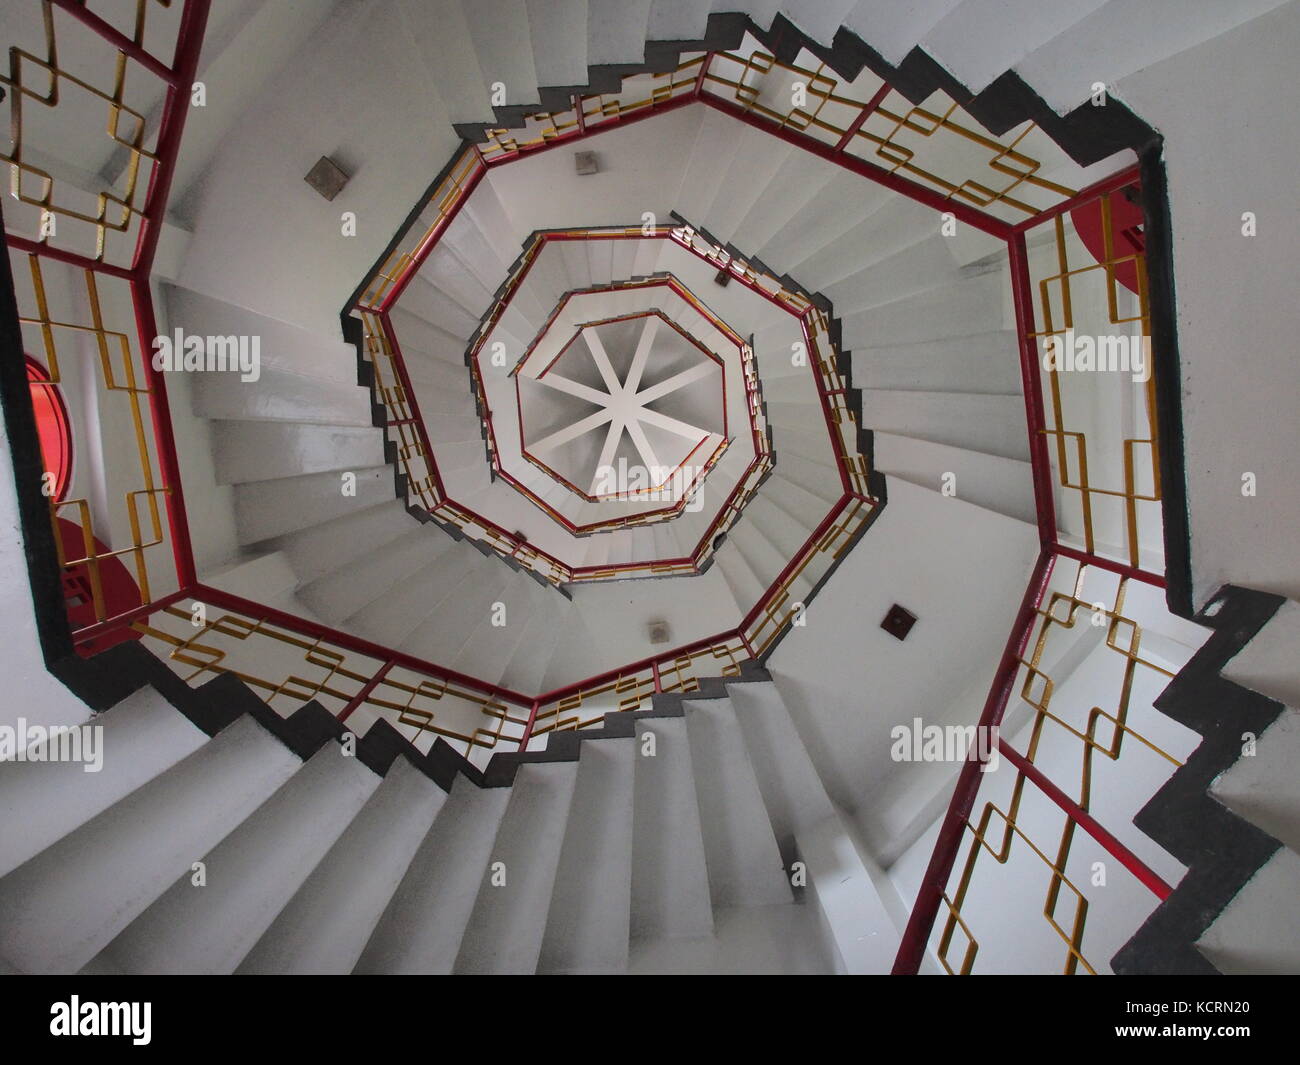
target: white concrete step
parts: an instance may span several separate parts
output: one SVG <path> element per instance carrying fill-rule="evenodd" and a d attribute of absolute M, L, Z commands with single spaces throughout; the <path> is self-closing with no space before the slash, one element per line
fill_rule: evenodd
<path fill-rule="evenodd" d="M 763 183 L 745 215 L 729 238 L 736 247 L 747 254 L 757 255 L 792 216 L 819 197 L 839 172 L 835 166 L 821 163 L 807 153 L 790 146 L 775 173 Z M 768 136 L 769 151 L 776 155 L 780 142 Z"/>
<path fill-rule="evenodd" d="M 284 422 L 217 421 L 212 424 L 212 440 L 218 484 L 235 484 L 265 481 L 311 473 L 362 469 L 382 466 L 385 461 L 382 430 L 376 428 Z"/>
<path fill-rule="evenodd" d="M 236 486 L 235 509 L 238 538 L 242 544 L 252 544 L 297 531 L 392 500 L 395 496 L 393 469 L 390 465 L 346 471 L 355 475 L 355 495 L 343 495 L 344 482 L 340 472 L 316 473 Z"/>
<path fill-rule="evenodd" d="M 1028 435 L 1025 425 L 1025 406 L 1023 397 L 975 394 L 867 389 L 863 391 L 862 414 L 864 424 L 875 431 L 903 435 L 1020 461 L 1028 461 Z"/>
<path fill-rule="evenodd" d="M 833 302 L 838 316 L 891 302 L 926 291 L 945 281 L 957 281 L 960 275 L 951 240 L 937 232 L 937 226 L 916 231 L 913 235 L 924 234 L 921 239 L 829 285 L 818 286 Z"/>
<path fill-rule="evenodd" d="M 684 705 L 712 901 L 715 906 L 745 906 L 790 903 L 793 897 L 772 828 L 730 699 L 687 701 Z"/>
<path fill-rule="evenodd" d="M 532 44 L 533 64 L 538 86 L 557 86 L 582 85 L 587 84 L 587 0 L 526 0 L 528 23 Z"/>
<path fill-rule="evenodd" d="M 903 263 L 931 238 L 940 238 L 941 213 L 899 194 L 876 200 L 875 209 L 855 225 L 847 228 L 824 246 L 815 249 L 790 271 L 809 291 L 824 291 L 844 281 L 860 278 L 865 272 L 889 262 Z M 863 305 L 888 301 L 884 299 L 868 299 L 874 294 L 873 287 L 864 280 L 853 293 L 855 297 L 870 300 Z M 947 254 L 946 260 L 940 256 L 933 264 L 942 272 L 951 272 L 956 265 L 944 242 L 938 247 Z M 832 296 L 841 312 L 859 305 L 843 291 L 839 298 Z M 895 299 L 907 293 L 900 292 Z"/>
<path fill-rule="evenodd" d="M 897 65 L 925 34 L 949 12 L 962 4 L 965 0 L 915 0 L 905 5 L 881 5 L 878 0 L 860 0 L 846 17 L 844 23 L 892 64 Z"/>
<path fill-rule="evenodd" d="M 843 495 L 842 483 L 837 472 L 830 466 L 807 459 L 793 447 L 786 447 L 779 439 L 776 446 L 777 466 L 783 476 L 799 485 L 807 491 L 829 503 L 837 502 Z"/>
<path fill-rule="evenodd" d="M 1020 393 L 1022 386 L 1016 333 L 1001 330 L 987 333 L 887 346 L 856 348 L 851 353 L 854 386 L 864 388 L 1003 394 Z"/>
<path fill-rule="evenodd" d="M 724 195 L 716 195 L 705 214 L 698 217 L 686 215 L 692 222 L 702 226 L 722 243 L 732 242 L 742 224 L 779 173 L 790 155 L 797 150 L 760 131 L 746 128 L 746 134 L 739 142 L 721 186 L 726 191 Z"/>
<path fill-rule="evenodd" d="M 767 588 L 773 584 L 788 561 L 787 557 L 773 546 L 760 532 L 747 514 L 731 528 L 728 537 L 746 561 L 748 568 L 762 587 Z"/>
<path fill-rule="evenodd" d="M 283 371 L 263 370 L 257 380 L 244 381 L 240 373 L 216 371 L 192 374 L 193 410 L 201 418 L 243 421 L 262 420 L 372 427 L 370 390 L 358 386 L 354 378 L 351 382 Z"/>
<path fill-rule="evenodd" d="M 472 484 L 480 488 L 489 483 L 489 475 L 485 441 L 481 437 L 477 439 L 442 442 L 436 447 L 435 458 L 438 468 L 445 480 L 453 481 L 460 489 Z"/>
<path fill-rule="evenodd" d="M 593 285 L 608 285 L 613 279 L 612 265 L 613 261 L 613 253 L 610 241 L 584 241 L 588 262 L 588 267 Z"/>
<path fill-rule="evenodd" d="M 483 421 L 469 412 L 457 414 L 424 415 L 425 427 L 436 457 L 442 445 L 450 443 L 478 443 L 483 447 L 485 429 Z"/>
<path fill-rule="evenodd" d="M 629 280 L 635 273 L 635 260 L 641 241 L 634 241 L 621 240 L 612 242 L 612 263 L 611 272 L 614 282 Z"/>
<path fill-rule="evenodd" d="M 1300 663 L 1297 659 L 1296 648 L 1300 646 L 1300 603 L 1287 599 L 1261 631 L 1227 663 L 1221 674 L 1227 679 L 1292 707 L 1300 707 Z"/>
<path fill-rule="evenodd" d="M 773 427 L 773 440 L 779 463 L 784 456 L 796 455 L 824 470 L 828 480 L 839 483 L 838 474 L 834 473 L 836 460 L 830 436 L 824 421 L 818 422 L 811 419 L 802 419 L 786 424 L 771 423 Z"/>
<path fill-rule="evenodd" d="M 464 339 L 453 335 L 433 324 L 416 312 L 414 303 L 407 305 L 405 295 L 390 312 L 390 320 L 404 359 L 408 364 L 426 360 L 438 361 L 465 372 L 468 387 L 468 369 L 465 361 L 466 343 Z"/>
<path fill-rule="evenodd" d="M 206 866 L 206 885 L 195 886 L 188 871 L 105 948 L 101 960 L 123 972 L 159 974 L 212 974 L 233 972 L 360 810 L 381 779 L 335 743 L 326 743 L 267 801 L 211 851 L 197 856 Z"/>
<path fill-rule="evenodd" d="M 470 560 L 473 565 L 464 567 L 462 578 L 452 585 L 437 609 L 412 631 L 400 647 L 429 661 L 444 663 L 454 662 L 469 636 L 479 624 L 491 618 L 493 606 L 506 586 L 517 574 L 496 556 L 483 556 L 481 563 Z"/>
<path fill-rule="evenodd" d="M 858 847 L 851 820 L 836 810 L 820 821 L 801 827 L 794 844 L 807 869 L 809 895 L 822 917 L 821 924 L 834 944 L 843 973 L 854 975 L 887 975 L 891 969 L 900 943 L 900 927 L 894 920 L 882 891 L 894 893 L 893 887 L 879 871 L 879 866 Z"/>
<path fill-rule="evenodd" d="M 237 968 L 238 973 L 269 974 L 348 974 L 354 967 L 448 795 L 404 758 L 398 758 L 355 818 Z"/>
<path fill-rule="evenodd" d="M 265 554 L 256 554 L 204 575 L 204 585 L 266 605 L 281 607 L 291 603 L 300 580 L 284 552 L 273 551 Z"/>
<path fill-rule="evenodd" d="M 480 67 L 463 10 L 459 3 L 428 4 L 422 0 L 398 0 L 405 26 L 418 53 L 424 62 L 429 81 L 435 87 L 453 122 L 481 122 L 490 120 L 491 84 Z"/>
<path fill-rule="evenodd" d="M 510 266 L 518 256 L 523 239 L 532 231 L 516 226 L 489 177 L 480 184 L 453 223 L 444 234 L 444 238 L 485 288 L 495 292 L 505 278 Z"/>
<path fill-rule="evenodd" d="M 560 242 L 559 253 L 570 283 L 569 288 L 578 289 L 590 287 L 593 282 L 584 242 Z"/>
<path fill-rule="evenodd" d="M 898 195 L 843 169 L 836 172 L 820 194 L 800 208 L 786 213 L 786 223 L 754 254 L 771 269 L 780 274 L 792 272 L 793 268 L 843 234 L 880 207 L 890 198 Z M 843 207 L 834 211 L 824 210 L 824 203 L 833 202 Z"/>
<path fill-rule="evenodd" d="M 831 975 L 838 971 L 833 955 L 834 948 L 826 941 L 820 915 L 814 906 L 729 907 L 718 911 L 712 936 L 687 940 L 666 938 L 634 941 L 629 967 L 631 975 L 725 975 L 744 976 L 767 975 Z"/>
<path fill-rule="evenodd" d="M 592 65 L 618 63 L 644 63 L 644 51 L 651 0 L 589 0 L 588 6 L 587 47 L 588 63 Z"/>
<path fill-rule="evenodd" d="M 708 9 L 692 0 L 653 0 L 648 16 L 647 39 L 657 41 L 682 41 L 702 39 L 707 31 Z"/>
<path fill-rule="evenodd" d="M 851 10 L 856 6 L 857 0 L 821 0 L 816 4 L 802 3 L 786 3 L 781 6 L 790 11 L 790 17 L 804 32 L 818 42 L 829 44 Z"/>
<path fill-rule="evenodd" d="M 1287 847 L 1281 847 L 1228 905 L 1197 942 L 1197 947 L 1220 972 L 1231 975 L 1293 975 L 1300 970 L 1300 920 L 1297 913 L 1297 901 L 1300 897 L 1300 856 Z"/>
<path fill-rule="evenodd" d="M 322 335 L 234 304 L 178 286 L 163 286 L 168 322 L 172 329 L 181 328 L 187 336 L 257 336 L 262 371 L 294 374 L 332 380 L 347 386 L 356 387 L 356 349 L 339 335 L 336 321 L 330 334 Z"/>
<path fill-rule="evenodd" d="M 554 613 L 540 611 L 530 620 L 521 640 L 500 678 L 500 683 L 505 687 L 528 694 L 540 694 L 547 665 L 554 650 L 565 631 L 572 609 L 571 603 L 565 602 Z"/>
<path fill-rule="evenodd" d="M 367 508 L 356 510 L 322 523 L 269 541 L 267 547 L 283 552 L 298 578 L 300 585 L 310 583 L 359 559 L 381 551 L 387 545 L 410 533 L 415 520 L 406 512 L 402 503 L 394 497 Z"/>
<path fill-rule="evenodd" d="M 432 561 L 449 538 L 437 531 L 419 525 L 412 519 L 408 519 L 413 527 L 402 537 L 379 551 L 371 552 L 302 588 L 298 595 L 317 615 L 333 624 L 348 618 Z"/>
<path fill-rule="evenodd" d="M 572 803 L 537 969 L 543 973 L 623 973 L 626 969 L 629 949 L 634 807 L 634 779 L 638 749 L 634 740 L 585 740 L 582 745 Z"/>
<path fill-rule="evenodd" d="M 766 682 L 728 684 L 727 690 L 773 830 L 780 845 L 786 849 L 795 835 L 830 816 L 833 811 L 832 803 L 775 685 Z"/>
<path fill-rule="evenodd" d="M 1256 740 L 1255 755 L 1242 757 L 1212 783 L 1210 792 L 1219 802 L 1295 851 L 1300 851 L 1300 775 L 1295 770 L 1300 761 L 1300 712 L 1286 706 L 1281 714 Z"/>
<path fill-rule="evenodd" d="M 479 320 L 455 300 L 433 284 L 428 276 L 422 271 L 408 284 L 397 304 L 404 310 L 441 330 L 464 345 L 477 326 Z M 399 329 L 397 333 L 400 344 L 402 335 Z"/>
<path fill-rule="evenodd" d="M 81 748 L 87 761 L 12 761 L 0 764 L 0 816 L 7 828 L 0 836 L 0 878 L 196 751 L 208 738 L 150 686 L 123 699 L 109 711 L 91 719 L 88 727 L 102 730 L 99 740 Z M 100 768 L 87 772 L 97 761 Z"/>
<path fill-rule="evenodd" d="M 1019 0 L 994 4 L 983 0 L 966 0 L 925 34 L 920 44 L 973 92 L 978 93 L 996 78 L 1046 43 L 1061 35 L 1069 36 L 1068 29 L 1105 4 L 1106 0 Z M 1015 26 L 1015 33 L 1006 32 L 1009 26 Z"/>
<path fill-rule="evenodd" d="M 477 408 L 471 385 L 472 379 L 468 368 L 417 356 L 406 359 L 406 371 L 423 417 L 432 419 L 444 414 L 477 416 Z"/>
<path fill-rule="evenodd" d="M 808 491 L 802 485 L 783 476 L 779 470 L 773 473 L 763 485 L 762 497 L 783 511 L 792 520 L 802 525 L 813 521 L 814 517 L 827 509 L 827 501 Z M 808 530 L 816 527 L 815 521 Z"/>
<path fill-rule="evenodd" d="M 511 788 L 481 789 L 464 777 L 458 777 L 354 969 L 358 973 L 451 973 L 481 883 L 486 877 L 496 833 L 511 795 Z"/>
<path fill-rule="evenodd" d="M 809 513 L 799 518 L 792 517 L 768 498 L 766 483 L 764 489 L 751 502 L 739 524 L 751 524 L 768 544 L 786 561 L 794 557 L 799 551 L 816 525 L 816 512 Z"/>
<path fill-rule="evenodd" d="M 1037 514 L 1033 490 L 1032 469 L 1027 461 L 1007 458 L 912 437 L 877 431 L 874 436 L 875 466 L 888 476 L 900 477 L 920 487 L 943 493 L 946 483 L 951 483 L 955 497 L 1025 522 L 1035 522 Z M 946 474 L 953 474 L 952 481 L 946 481 Z"/>
<path fill-rule="evenodd" d="M 1069 30 L 1038 46 L 1034 52 L 1015 62 L 1016 71 L 1058 112 L 1064 113 L 1088 100 L 1093 82 L 1101 80 L 1111 85 L 1128 74 L 1145 69 L 1222 34 L 1281 5 L 1286 0 L 1237 0 L 1232 4 L 1199 3 L 1192 9 L 1177 3 L 1136 3 L 1131 0 L 1110 0 L 1070 26 Z"/>
<path fill-rule="evenodd" d="M 426 528 L 424 534 L 434 539 L 439 550 L 431 550 L 422 557 L 419 565 L 382 590 L 364 606 L 341 621 L 347 629 L 374 643 L 387 647 L 401 647 L 411 634 L 423 621 L 442 607 L 451 593 L 462 581 L 467 567 L 486 561 L 474 548 Z"/>
<path fill-rule="evenodd" d="M 33 858 L 0 881 L 0 955 L 24 973 L 71 973 L 83 967 L 181 876 L 267 800 L 302 764 L 292 752 L 251 718 L 243 717 L 177 764 Z M 92 893 L 85 890 L 87 882 L 96 886 Z"/>
<path fill-rule="evenodd" d="M 514 572 L 490 606 L 489 612 L 470 633 L 451 662 L 455 670 L 492 683 L 499 682 L 535 615 L 541 613 L 552 617 L 568 605 L 563 597 L 542 586 L 527 572 Z M 497 602 L 502 605 L 504 624 L 495 625 L 493 616 Z M 466 629 L 472 626 L 467 620 Z"/>
<path fill-rule="evenodd" d="M 810 389 L 797 392 L 792 391 L 784 394 L 789 398 L 765 399 L 768 422 L 774 429 L 774 435 L 783 427 L 791 427 L 795 429 L 816 430 L 825 424 L 825 417 L 819 397 Z"/>
<path fill-rule="evenodd" d="M 540 954 L 546 922 L 579 767 L 573 762 L 526 764 L 519 769 L 512 787 L 510 802 L 491 851 L 489 870 L 480 887 L 478 898 L 464 935 L 454 971 L 461 974 L 518 974 L 535 972 Z"/>
<path fill-rule="evenodd" d="M 635 775 L 632 896 L 630 925 L 632 938 L 708 936 L 713 928 L 712 907 L 699 810 L 693 779 L 691 749 L 684 718 L 645 718 L 637 723 L 638 760 Z M 653 735 L 653 757 L 646 754 L 647 734 Z"/>
<path fill-rule="evenodd" d="M 674 208 L 683 218 L 706 228 L 711 206 L 726 189 L 728 193 L 736 186 L 725 183 L 741 144 L 750 134 L 746 127 L 718 111 L 710 109 L 703 114 L 687 166 L 680 178 Z"/>
<path fill-rule="evenodd" d="M 764 594 L 767 586 L 756 574 L 742 550 L 729 533 L 726 541 L 714 555 L 715 564 L 722 574 L 739 612 L 743 616 Z"/>
<path fill-rule="evenodd" d="M 1001 275 L 986 274 L 962 279 L 956 283 L 857 312 L 841 315 L 844 346 L 851 350 L 870 345 L 881 346 L 964 336 L 1001 330 L 1009 323 L 1004 322 L 1005 284 Z"/>
<path fill-rule="evenodd" d="M 421 267 L 418 277 L 452 301 L 464 312 L 478 319 L 487 311 L 492 302 L 493 290 L 475 276 L 472 265 L 464 260 L 451 244 L 440 240 Z M 459 214 L 456 221 L 461 221 Z"/>
<path fill-rule="evenodd" d="M 489 83 L 500 82 L 505 84 L 507 104 L 528 104 L 537 102 L 537 77 L 534 67 L 529 18 L 524 0 L 463 0 L 462 7 L 480 68 Z"/>

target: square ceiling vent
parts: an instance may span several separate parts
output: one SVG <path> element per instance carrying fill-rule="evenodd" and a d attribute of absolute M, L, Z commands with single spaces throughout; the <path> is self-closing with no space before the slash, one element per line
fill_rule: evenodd
<path fill-rule="evenodd" d="M 901 641 L 906 638 L 917 620 L 916 616 L 898 604 L 893 604 L 880 625 L 883 629 Z"/>
<path fill-rule="evenodd" d="M 574 158 L 576 172 L 580 175 L 592 175 L 598 173 L 598 163 L 596 153 L 592 151 L 581 151 L 575 153 Z"/>
<path fill-rule="evenodd" d="M 305 181 L 327 201 L 332 201 L 346 185 L 350 178 L 333 160 L 323 155 L 305 176 Z"/>

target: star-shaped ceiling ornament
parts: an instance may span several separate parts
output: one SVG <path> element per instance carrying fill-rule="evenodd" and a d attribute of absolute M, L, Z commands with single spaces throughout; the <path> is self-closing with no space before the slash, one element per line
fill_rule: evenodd
<path fill-rule="evenodd" d="M 556 359 L 531 382 L 526 402 L 521 398 L 525 429 L 525 452 L 573 488 L 594 499 L 625 499 L 652 494 L 673 500 L 692 484 L 696 471 L 726 438 L 721 360 L 696 343 L 659 312 L 649 312 L 584 324 Z"/>

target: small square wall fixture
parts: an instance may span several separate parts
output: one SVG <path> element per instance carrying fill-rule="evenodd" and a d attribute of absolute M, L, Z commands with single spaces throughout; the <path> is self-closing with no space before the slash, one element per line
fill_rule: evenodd
<path fill-rule="evenodd" d="M 660 645 L 670 642 L 671 635 L 668 623 L 662 620 L 657 620 L 649 622 L 648 629 L 649 643 L 653 645 Z"/>
<path fill-rule="evenodd" d="M 731 272 L 726 269 L 721 269 L 716 273 L 714 280 L 716 284 L 724 287 L 728 285 L 731 279 Z"/>
<path fill-rule="evenodd" d="M 332 201 L 342 190 L 350 178 L 333 160 L 323 155 L 305 176 L 305 181 L 327 201 Z"/>
<path fill-rule="evenodd" d="M 880 625 L 883 629 L 901 641 L 905 639 L 916 622 L 918 618 L 900 605 L 893 604 Z"/>
<path fill-rule="evenodd" d="M 596 154 L 592 151 L 581 151 L 575 153 L 574 157 L 576 173 L 580 175 L 591 175 L 598 173 L 598 166 Z"/>

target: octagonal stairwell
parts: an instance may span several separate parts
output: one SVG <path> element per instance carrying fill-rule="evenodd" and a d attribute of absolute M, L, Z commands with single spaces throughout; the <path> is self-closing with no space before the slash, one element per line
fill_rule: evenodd
<path fill-rule="evenodd" d="M 101 271 L 87 298 L 128 337 L 149 276 L 173 278 L 164 316 L 194 334 L 257 334 L 267 343 L 260 389 L 239 389 L 228 376 L 175 377 L 176 467 L 161 470 L 175 510 L 183 474 L 197 576 L 157 579 L 167 540 L 132 550 L 151 561 L 145 644 L 172 655 L 203 699 L 148 669 L 141 643 L 117 650 L 121 688 L 149 677 L 169 699 L 142 692 L 104 718 L 144 767 L 50 802 L 48 777 L 6 774 L 15 809 L 55 809 L 12 849 L 0 887 L 8 965 L 38 971 L 884 971 L 900 942 L 926 968 L 1093 968 L 1133 954 L 1155 901 L 1198 885 L 1200 854 L 1172 843 L 1174 858 L 1130 826 L 1136 810 L 1197 742 L 1151 709 L 1205 635 L 1165 611 L 1154 589 L 1165 569 L 1158 483 L 1127 482 L 1111 510 L 1101 472 L 1117 456 L 1097 442 L 1093 483 L 1075 484 L 1065 450 L 1044 459 L 1040 437 L 1060 442 L 1081 429 L 1069 394 L 1052 406 L 1024 367 L 1034 361 L 1033 324 L 1058 333 L 1049 297 L 1026 309 L 1019 292 L 1081 262 L 1110 281 L 1121 267 L 1086 259 L 1072 218 L 1003 243 L 953 190 L 913 199 L 827 158 L 828 144 L 869 158 L 879 119 L 898 107 L 869 65 L 856 76 L 793 26 L 707 20 L 681 5 L 644 4 L 620 18 L 596 3 L 565 5 L 577 34 L 525 19 L 529 32 L 494 33 L 473 4 L 438 4 L 439 33 L 419 4 L 359 5 L 323 22 L 275 94 L 327 101 L 311 69 L 332 54 L 369 85 L 361 40 L 402 59 L 394 115 L 427 132 L 354 175 L 364 237 L 349 245 L 303 203 L 250 225 L 229 167 L 237 151 L 285 175 L 279 112 L 254 109 L 180 199 L 193 238 L 148 216 L 163 242 L 131 277 Z M 463 209 L 415 283 L 429 338 L 452 341 L 406 361 L 426 420 L 465 465 L 491 460 L 460 354 L 511 265 L 505 255 L 538 228 L 688 219 L 711 267 L 764 274 L 833 301 L 836 366 L 862 395 L 832 391 L 874 433 L 869 453 L 890 479 L 891 508 L 825 584 L 798 574 L 773 621 L 786 640 L 760 644 L 772 678 L 752 673 L 753 644 L 716 640 L 807 539 L 806 515 L 839 499 L 834 460 L 780 359 L 761 367 L 777 465 L 685 597 L 658 580 L 559 592 L 516 556 L 418 524 L 399 497 L 416 483 L 363 386 L 378 333 L 363 358 L 329 324 L 348 270 L 359 277 L 454 144 L 450 122 L 482 141 L 484 207 Z M 1012 808 L 1009 829 L 1029 845 L 1101 820 L 1118 832 L 1095 858 L 1121 865 L 1117 890 L 1093 899 L 1087 938 L 1062 943 L 1043 927 L 1022 951 L 993 916 L 1010 898 L 981 870 L 918 935 L 910 928 L 948 881 L 935 843 L 963 813 Z M 976 721 L 991 680 L 1016 772 L 970 787 L 969 767 L 911 766 L 886 758 L 893 726 L 920 706 L 936 724 Z M 642 45 L 660 32 L 683 40 L 710 33 L 701 50 L 652 60 L 670 88 L 662 114 L 628 122 L 646 80 L 586 95 L 540 91 L 546 113 L 506 109 L 487 133 L 476 77 L 506 67 L 509 100 L 524 104 L 538 85 L 589 78 L 588 62 L 642 61 Z M 951 50 L 981 22 L 969 3 L 888 17 L 852 3 L 842 12 L 798 10 L 799 25 L 828 41 L 842 16 L 897 62 L 916 39 Z M 1065 48 L 1066 29 L 1092 35 L 1126 17 L 1100 4 L 1095 17 L 1049 4 L 1022 35 L 991 36 L 950 68 L 978 86 L 1018 59 L 1037 70 Z M 81 314 L 82 260 L 45 256 L 19 224 L 20 303 L 31 307 L 43 282 L 52 299 L 28 324 Z M 1113 177 L 1100 203 L 1136 186 L 1137 172 L 1103 152 L 1077 167 L 1062 162 L 985 205 L 991 218 L 1015 221 L 1019 194 Z M 177 862 L 187 847 L 245 875 L 196 903 Z M 577 179 L 547 140 L 601 124 L 598 175 Z M 803 75 L 819 101 L 813 123 L 775 139 L 757 123 L 787 112 L 790 82 Z M 1085 707 L 1119 664 L 1143 679 L 1111 704 L 1115 730 L 1099 740 Z M 666 623 L 687 654 L 643 661 L 569 690 L 565 682 L 643 656 L 647 622 Z M 1040 800 L 1097 748 L 1097 773 L 1053 806 L 1018 808 L 1021 787 Z M 1157 449 L 1137 395 L 1119 390 L 1098 408 L 1135 423 L 1129 443 Z M 1242 964 L 1240 917 L 1230 910 L 1204 949 L 1224 965 Z M 921 615 L 907 644 L 888 643 L 873 619 L 895 601 Z M 1148 320 L 1144 303 L 1079 295 L 1077 313 Z M 83 909 L 69 868 L 75 854 L 111 889 Z M 82 453 L 83 480 L 123 436 L 108 418 Z M 160 747 L 140 739 L 176 705 L 193 721 Z M 269 710 L 224 670 L 263 637 L 282 646 L 236 668 Z M 293 680 L 265 684 L 286 645 L 302 658 Z M 1242 908 L 1286 883 L 1285 862 L 1274 862 Z M 205 597 L 216 618 L 195 643 L 188 603 Z M 678 549 L 669 523 L 640 541 L 661 558 Z M 752 331 L 755 351 L 787 346 L 775 320 Z M 672 198 L 650 178 L 649 156 L 681 179 Z M 362 733 L 363 761 L 343 761 L 331 742 Z M 617 280 L 613 257 L 587 260 L 588 282 Z M 239 802 L 213 788 L 236 775 L 248 785 Z M 945 194 L 961 225 L 935 234 Z M 103 522 L 112 543 L 131 542 L 118 514 Z M 491 751 L 508 743 L 540 753 L 511 760 Z M 1086 864 L 1099 838 L 1090 834 L 1069 858 Z M 1104 775 L 1125 742 L 1122 785 Z M 919 180 L 935 162 L 918 156 L 903 172 Z M 1019 853 L 1025 884 L 1044 873 Z M 233 238 L 249 269 L 228 267 Z M 812 878 L 790 893 L 799 860 Z M 512 890 L 491 890 L 498 863 Z M 599 855 L 599 877 L 574 878 Z"/>

